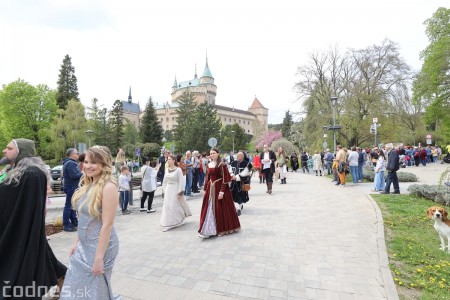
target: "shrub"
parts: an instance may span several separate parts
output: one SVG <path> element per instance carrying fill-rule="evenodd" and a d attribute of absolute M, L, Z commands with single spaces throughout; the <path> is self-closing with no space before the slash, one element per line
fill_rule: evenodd
<path fill-rule="evenodd" d="M 447 190 L 447 189 L 441 186 L 437 185 L 418 184 L 414 184 L 408 187 L 408 192 L 412 195 L 423 198 L 431 200 L 435 202 L 444 204 L 449 205 L 450 199 L 450 195 Z"/>
<path fill-rule="evenodd" d="M 418 181 L 418 177 L 414 174 L 407 172 L 397 172 L 397 175 L 399 182 L 416 182 Z M 364 179 L 368 180 L 369 181 L 374 181 L 375 173 L 372 167 L 368 165 L 366 165 L 363 171 L 364 175 Z M 384 173 L 385 179 L 387 175 L 387 170 Z"/>

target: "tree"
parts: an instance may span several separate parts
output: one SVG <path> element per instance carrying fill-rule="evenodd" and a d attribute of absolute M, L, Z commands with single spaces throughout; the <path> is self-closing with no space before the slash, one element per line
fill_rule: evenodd
<path fill-rule="evenodd" d="M 58 160 L 64 157 L 66 150 L 73 147 L 78 148 L 78 143 L 82 142 L 87 143 L 89 138 L 85 135 L 88 128 L 87 121 L 85 117 L 85 109 L 81 102 L 74 100 L 69 100 L 66 110 L 62 109 L 57 109 L 57 114 L 49 131 L 52 142 L 50 146 L 53 153 Z"/>
<path fill-rule="evenodd" d="M 237 124 L 227 125 L 222 129 L 220 136 L 220 149 L 226 151 L 232 151 L 233 147 L 233 139 L 234 141 L 234 151 L 235 153 L 240 150 L 246 150 L 250 139 L 248 135 L 245 133 L 244 129 Z"/>
<path fill-rule="evenodd" d="M 57 107 L 56 104 L 55 91 L 50 89 L 48 86 L 41 84 L 34 86 L 20 79 L 19 79 L 3 87 L 0 93 L 0 130 L 3 135 L 4 142 L 8 142 L 14 138 L 27 138 L 35 141 L 36 146 L 38 153 L 42 153 L 46 146 L 47 141 L 48 129 L 56 112 Z"/>
<path fill-rule="evenodd" d="M 99 110 L 98 115 L 98 132 L 94 132 L 95 140 L 96 144 L 101 145 L 107 146 L 111 151 L 113 151 L 114 143 L 114 137 L 110 124 L 109 118 L 109 114 L 108 109 L 104 108 Z"/>
<path fill-rule="evenodd" d="M 284 118 L 283 121 L 281 129 L 284 138 L 285 136 L 286 138 L 290 136 L 291 128 L 293 123 L 293 119 L 291 114 L 289 113 L 289 109 L 286 113 Z"/>
<path fill-rule="evenodd" d="M 434 13 L 432 17 L 424 22 L 426 26 L 426 33 L 430 44 L 424 50 L 421 54 L 421 58 L 423 62 L 421 70 L 415 78 L 413 85 L 413 98 L 416 103 L 422 103 L 421 106 L 425 106 L 425 118 L 427 123 L 437 132 L 444 133 L 447 139 L 450 138 L 450 121 L 448 117 L 450 110 L 450 18 L 450 9 L 441 7 Z"/>
<path fill-rule="evenodd" d="M 112 153 L 116 153 L 117 149 L 123 146 L 124 127 L 123 106 L 120 100 L 116 100 L 113 105 L 113 107 L 110 113 L 109 121 L 112 135 L 112 148 L 114 149 L 111 149 Z"/>
<path fill-rule="evenodd" d="M 195 150 L 201 151 L 206 151 L 210 149 L 208 142 L 209 138 L 219 136 L 222 124 L 217 115 L 216 109 L 211 105 L 207 103 L 203 103 L 198 105 L 192 117 L 192 121 L 190 131 L 193 135 L 189 145 L 190 149 Z"/>
<path fill-rule="evenodd" d="M 147 103 L 144 111 L 144 115 L 141 121 L 140 134 L 141 132 L 141 141 L 144 143 L 152 143 L 161 144 L 164 131 L 160 122 L 157 116 L 151 97 L 150 96 Z"/>
<path fill-rule="evenodd" d="M 174 139 L 172 130 L 165 130 L 164 133 L 164 137 L 165 141 L 173 141 L 173 139 Z"/>
<path fill-rule="evenodd" d="M 259 140 L 257 145 L 256 148 L 263 148 L 264 145 L 268 145 L 270 147 L 274 141 L 278 140 L 278 139 L 282 138 L 282 134 L 281 131 L 269 131 L 265 133 L 261 140 Z"/>
<path fill-rule="evenodd" d="M 338 99 L 335 107 L 336 113 L 336 124 L 342 126 L 337 135 L 337 142 L 347 146 L 366 144 L 371 145 L 373 136 L 369 134 L 369 127 L 373 117 L 378 117 L 387 113 L 392 113 L 392 117 L 396 117 L 394 95 L 403 95 L 396 92 L 407 85 L 411 77 L 410 68 L 400 56 L 398 45 L 390 40 L 385 40 L 379 45 L 373 45 L 363 49 L 349 49 L 345 54 L 341 54 L 337 49 L 332 49 L 327 52 L 311 54 L 309 63 L 298 68 L 300 79 L 296 84 L 297 93 L 302 104 L 302 108 L 298 113 L 305 115 L 303 127 L 307 133 L 305 146 L 319 147 L 323 142 L 323 128 L 333 124 L 333 107 L 330 98 L 335 95 Z M 382 135 L 397 131 L 382 131 Z M 389 138 L 395 138 L 392 134 Z"/>
<path fill-rule="evenodd" d="M 73 99 L 79 101 L 78 94 L 77 79 L 75 75 L 75 69 L 72 64 L 71 57 L 68 55 L 66 55 L 63 60 L 60 71 L 59 77 L 57 83 L 58 87 L 57 88 L 57 103 L 59 108 L 64 109 L 68 106 L 68 101 Z"/>
<path fill-rule="evenodd" d="M 126 144 L 134 144 L 138 142 L 139 140 L 139 133 L 134 123 L 127 119 L 125 119 L 124 132 L 123 143 Z"/>
<path fill-rule="evenodd" d="M 175 147 L 180 150 L 181 153 L 185 151 L 190 147 L 191 143 L 195 136 L 196 132 L 193 131 L 192 126 L 195 121 L 194 118 L 194 114 L 197 108 L 194 95 L 188 90 L 182 93 L 178 100 L 179 107 L 176 109 L 177 115 L 177 123 L 174 127 L 174 139 L 179 144 Z"/>
<path fill-rule="evenodd" d="M 288 140 L 284 138 L 280 138 L 272 143 L 271 147 L 271 151 L 272 150 L 276 152 L 281 147 L 283 147 L 284 150 L 286 155 L 289 156 L 295 151 L 298 155 L 299 151 L 299 149 L 293 143 Z"/>

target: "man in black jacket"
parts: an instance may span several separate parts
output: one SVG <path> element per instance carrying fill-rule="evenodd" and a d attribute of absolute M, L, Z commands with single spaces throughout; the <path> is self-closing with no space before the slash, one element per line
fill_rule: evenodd
<path fill-rule="evenodd" d="M 264 145 L 264 150 L 261 154 L 260 157 L 262 165 L 262 169 L 266 179 L 267 190 L 266 193 L 271 194 L 272 194 L 273 179 L 273 173 L 275 173 L 275 166 L 274 162 L 276 161 L 276 157 L 275 153 L 271 150 L 270 151 L 268 145 Z"/>
<path fill-rule="evenodd" d="M 389 194 L 390 192 L 390 188 L 391 182 L 394 186 L 394 190 L 393 194 L 400 194 L 400 191 L 399 184 L 396 172 L 399 170 L 399 156 L 397 152 L 393 147 L 392 143 L 385 145 L 385 149 L 387 156 L 387 164 L 386 168 L 387 172 L 385 190 L 379 193 L 384 194 Z"/>

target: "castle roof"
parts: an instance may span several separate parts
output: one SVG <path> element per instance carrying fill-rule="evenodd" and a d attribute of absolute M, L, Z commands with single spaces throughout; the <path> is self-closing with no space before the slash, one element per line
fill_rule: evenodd
<path fill-rule="evenodd" d="M 237 109 L 233 107 L 229 107 L 218 105 L 214 105 L 215 108 L 218 109 L 232 112 L 236 112 L 242 114 L 251 115 L 253 116 L 254 114 L 248 111 Z"/>
<path fill-rule="evenodd" d="M 177 88 L 183 88 L 197 86 L 200 84 L 200 80 L 197 78 L 195 78 L 190 80 L 181 82 L 178 83 Z"/>
<path fill-rule="evenodd" d="M 127 101 L 121 101 L 123 108 L 123 112 L 128 113 L 133 113 L 138 114 L 141 112 L 140 107 L 138 103 L 135 103 Z"/>
<path fill-rule="evenodd" d="M 201 77 L 209 77 L 213 78 L 213 77 L 209 68 L 208 61 L 206 58 L 206 64 L 203 72 Z"/>
<path fill-rule="evenodd" d="M 255 95 L 255 99 L 253 101 L 252 106 L 251 104 L 250 109 L 261 108 L 262 108 L 266 109 L 256 97 Z"/>

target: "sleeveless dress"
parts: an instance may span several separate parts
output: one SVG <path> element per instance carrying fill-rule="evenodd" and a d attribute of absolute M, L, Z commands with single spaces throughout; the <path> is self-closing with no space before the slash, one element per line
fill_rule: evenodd
<path fill-rule="evenodd" d="M 82 204 L 81 212 L 79 209 L 78 237 L 79 241 L 75 251 L 71 258 L 69 267 L 65 277 L 60 299 L 96 299 L 100 300 L 115 299 L 121 299 L 120 296 L 113 296 L 111 286 L 111 278 L 114 262 L 117 256 L 119 248 L 119 243 L 117 235 L 113 226 L 111 231 L 110 240 L 104 256 L 104 274 L 100 275 L 93 275 L 92 268 L 99 240 L 100 232 L 102 226 L 101 215 L 99 219 L 90 216 L 88 210 L 89 204 L 92 199 L 92 193 L 89 193 L 90 187 L 85 195 L 78 202 L 78 210 Z"/>
<path fill-rule="evenodd" d="M 239 230 L 240 228 L 240 224 L 234 204 L 233 197 L 228 184 L 231 180 L 230 174 L 226 165 L 222 164 L 216 168 L 207 168 L 207 178 L 205 188 L 205 192 L 201 209 L 199 233 L 206 236 L 230 234 Z M 223 198 L 219 201 L 218 196 L 221 191 L 224 193 Z"/>

